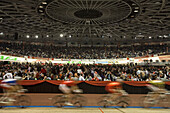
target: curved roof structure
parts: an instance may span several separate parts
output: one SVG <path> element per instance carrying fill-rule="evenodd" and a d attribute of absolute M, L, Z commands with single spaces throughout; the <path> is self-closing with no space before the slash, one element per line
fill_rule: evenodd
<path fill-rule="evenodd" d="M 0 31 L 2 35 L 2 31 L 5 36 L 1 36 L 0 37 L 6 39 L 11 38 L 15 35 L 19 36 L 18 40 L 47 41 L 55 41 L 57 42 L 71 40 L 74 42 L 92 42 L 109 43 L 117 41 L 122 41 L 126 42 L 127 40 L 132 41 L 139 38 L 139 42 L 144 40 L 155 40 L 159 41 L 162 40 L 169 41 L 170 33 L 170 0 L 0 0 Z"/>

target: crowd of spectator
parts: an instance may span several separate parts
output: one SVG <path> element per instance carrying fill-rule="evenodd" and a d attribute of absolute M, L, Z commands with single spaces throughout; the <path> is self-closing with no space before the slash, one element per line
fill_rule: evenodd
<path fill-rule="evenodd" d="M 54 58 L 73 59 L 104 59 L 119 58 L 136 57 L 150 55 L 163 53 L 167 52 L 168 45 L 141 45 L 121 46 L 107 47 L 109 46 L 95 47 L 74 47 L 58 46 L 50 44 L 49 45 L 41 44 L 21 43 L 23 42 L 18 43 L 14 42 L 0 42 L 0 52 L 2 53 L 14 55 L 23 56 L 37 57 L 48 58 Z"/>
<path fill-rule="evenodd" d="M 93 64 L 88 65 L 82 64 L 44 64 L 36 63 L 38 64 L 22 63 L 11 63 L 5 64 L 2 62 L 0 62 L 0 78 L 2 79 L 6 79 L 4 75 L 7 73 L 12 73 L 13 77 L 21 77 L 23 81 L 24 80 L 65 80 L 86 81 L 115 81 L 118 79 L 122 79 L 125 81 L 140 81 L 161 80 L 170 80 L 170 74 L 169 70 L 170 68 L 167 66 L 147 66 L 127 65 L 97 65 Z"/>

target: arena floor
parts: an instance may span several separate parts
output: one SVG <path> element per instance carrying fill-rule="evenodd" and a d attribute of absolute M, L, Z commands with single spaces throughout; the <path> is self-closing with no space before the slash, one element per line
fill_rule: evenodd
<path fill-rule="evenodd" d="M 28 108 L 24 109 L 14 108 L 5 108 L 0 110 L 0 113 L 170 113 L 170 109 L 152 109 L 136 108 L 118 108 L 120 109 L 112 108 Z"/>

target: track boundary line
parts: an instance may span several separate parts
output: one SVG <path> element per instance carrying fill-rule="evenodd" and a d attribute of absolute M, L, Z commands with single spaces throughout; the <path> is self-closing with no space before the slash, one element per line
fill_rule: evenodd
<path fill-rule="evenodd" d="M 81 108 L 99 108 L 102 106 L 84 106 Z M 34 107 L 54 107 L 56 106 L 23 106 L 25 107 L 29 107 L 27 108 L 31 107 L 29 108 Z M 144 107 L 138 106 L 129 106 L 126 108 L 142 108 Z M 63 108 L 75 108 L 79 106 L 77 106 L 63 106 Z M 166 108 L 161 107 L 150 107 L 148 108 L 161 109 L 165 109 Z M 122 108 L 119 106 L 108 106 L 110 107 L 106 107 L 109 108 Z M 18 106 L 2 106 L 3 107 L 8 107 L 6 108 L 11 107 L 20 107 Z M 167 107 L 166 109 L 170 109 L 170 107 Z M 57 108 L 58 107 L 56 107 L 56 108 Z M 105 108 L 104 107 L 104 109 L 105 109 Z M 0 106 L 0 107 L 1 107 L 1 106 Z"/>
<path fill-rule="evenodd" d="M 101 108 L 97 108 L 103 113 L 104 113 Z"/>

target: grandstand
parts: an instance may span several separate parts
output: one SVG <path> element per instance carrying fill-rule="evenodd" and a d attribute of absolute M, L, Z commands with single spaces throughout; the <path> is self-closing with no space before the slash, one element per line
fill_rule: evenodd
<path fill-rule="evenodd" d="M 108 93 L 105 89 L 106 85 L 112 82 L 121 82 L 123 89 L 131 96 L 132 104 L 128 106 L 142 107 L 139 102 L 135 103 L 135 99 L 138 100 L 141 95 L 145 95 L 152 90 L 146 88 L 149 81 L 157 80 L 164 81 L 166 90 L 170 90 L 170 26 L 170 0 L 0 0 L 0 82 L 5 79 L 6 74 L 11 73 L 13 78 L 20 78 L 19 83 L 18 84 L 29 90 L 27 95 L 33 100 L 32 107 L 38 106 L 41 107 L 47 107 L 51 106 L 48 98 L 60 94 L 59 85 L 64 81 L 75 81 L 76 83 L 83 91 L 82 95 L 92 101 L 86 102 L 85 107 L 99 107 L 96 103 L 98 97 L 105 95 Z M 105 111 L 107 112 L 112 111 L 111 107 Z M 163 104 L 154 105 L 161 108 Z M 0 94 L 3 94 L 3 90 L 0 87 Z M 81 112 L 88 109 L 84 108 L 78 112 Z M 10 111 L 8 109 L 7 112 L 3 111 L 1 113 L 6 113 Z M 42 97 L 36 97 L 37 93 Z M 0 107 L 5 105 L 1 105 L 1 98 L 0 101 Z M 166 105 L 170 105 L 168 100 Z M 68 112 L 63 109 L 63 113 Z M 127 113 L 120 110 L 119 112 Z M 10 105 L 6 105 L 7 109 Z M 137 111 L 139 109 L 133 109 Z M 101 109 L 99 111 L 103 112 Z"/>

